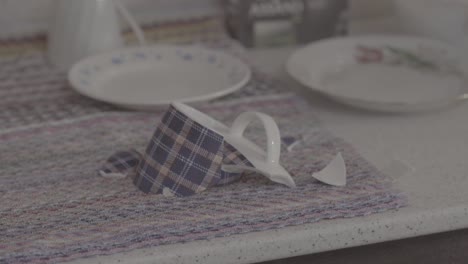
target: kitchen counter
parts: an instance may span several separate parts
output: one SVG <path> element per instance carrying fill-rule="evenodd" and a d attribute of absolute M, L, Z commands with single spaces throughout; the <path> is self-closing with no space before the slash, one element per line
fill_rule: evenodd
<path fill-rule="evenodd" d="M 131 252 L 76 261 L 74 263 L 199 263 L 250 263 L 310 254 L 419 236 L 467 228 L 468 224 L 468 154 L 468 104 L 462 104 L 447 110 L 429 113 L 405 115 L 394 115 L 365 112 L 342 106 L 312 92 L 308 92 L 287 77 L 282 68 L 283 63 L 292 50 L 291 48 L 250 51 L 250 57 L 262 69 L 284 80 L 287 86 L 305 96 L 314 109 L 315 113 L 330 130 L 350 143 L 365 157 L 378 167 L 392 176 L 396 186 L 407 195 L 409 204 L 406 208 L 357 218 L 328 220 L 310 224 L 209 240 L 137 250 Z"/>

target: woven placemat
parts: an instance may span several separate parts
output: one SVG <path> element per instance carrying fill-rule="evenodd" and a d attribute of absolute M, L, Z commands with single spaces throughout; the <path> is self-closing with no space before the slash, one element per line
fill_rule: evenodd
<path fill-rule="evenodd" d="M 290 152 L 283 152 L 282 157 L 285 166 L 295 178 L 298 188 L 292 189 L 273 183 L 258 175 L 245 175 L 241 181 L 231 185 L 212 189 L 204 193 L 186 198 L 171 198 L 154 195 L 146 195 L 137 190 L 129 179 L 106 179 L 98 176 L 97 171 L 107 157 L 116 151 L 134 148 L 143 150 L 166 107 L 151 113 L 123 112 L 118 108 L 80 96 L 69 87 L 64 73 L 56 70 L 48 64 L 44 54 L 44 39 L 39 37 L 34 39 L 0 41 L 0 154 L 0 248 L 0 262 L 13 263 L 44 263 L 64 261 L 89 256 L 110 254 L 142 248 L 279 228 L 341 217 L 355 217 L 397 208 L 406 205 L 403 197 L 391 188 L 386 177 L 376 170 L 347 144 L 327 131 L 316 121 L 309 106 L 295 95 L 285 94 L 281 84 L 255 69 L 252 80 L 238 92 L 211 102 L 201 103 L 195 106 L 228 124 L 242 111 L 253 110 L 269 113 L 278 121 L 282 135 L 302 142 Z M 243 58 L 243 49 L 220 32 L 215 22 L 201 20 L 193 38 L 177 38 L 192 41 L 202 41 L 203 45 L 226 51 Z M 310 175 L 325 166 L 339 150 L 343 153 L 348 169 L 348 186 L 344 188 L 329 187 L 315 181 Z M 262 129 L 253 127 L 247 134 L 260 145 L 264 138 Z M 178 32 L 185 27 L 175 26 L 164 30 L 149 28 L 153 36 L 161 37 L 162 32 Z"/>
<path fill-rule="evenodd" d="M 136 189 L 129 179 L 109 179 L 98 176 L 97 169 L 108 156 L 116 151 L 131 148 L 143 149 L 151 135 L 162 113 L 100 113 L 77 119 L 26 127 L 0 133 L 0 153 L 8 153 L 1 156 L 0 183 L 0 243 L 0 259 L 9 263 L 20 262 L 51 262 L 69 260 L 81 257 L 127 251 L 132 249 L 213 238 L 315 222 L 324 219 L 362 216 L 404 206 L 404 199 L 391 188 L 386 178 L 367 162 L 347 144 L 324 130 L 312 116 L 309 106 L 294 95 L 273 95 L 234 100 L 202 106 L 202 110 L 228 124 L 242 111 L 259 110 L 273 116 L 278 122 L 282 135 L 300 140 L 301 144 L 290 152 L 284 151 L 282 155 L 282 163 L 291 173 L 299 187 L 294 189 L 270 182 L 264 177 L 257 175 L 245 175 L 241 181 L 224 187 L 213 188 L 201 194 L 185 198 L 166 197 L 159 195 L 146 195 Z M 326 186 L 313 179 L 311 175 L 325 166 L 337 152 L 342 152 L 348 168 L 348 184 L 344 188 Z M 264 137 L 262 128 L 254 126 L 247 135 L 260 145 Z"/>

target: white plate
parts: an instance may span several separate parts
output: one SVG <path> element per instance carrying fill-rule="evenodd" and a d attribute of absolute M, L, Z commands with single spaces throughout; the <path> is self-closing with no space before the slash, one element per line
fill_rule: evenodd
<path fill-rule="evenodd" d="M 240 60 L 222 52 L 210 50 L 194 46 L 185 46 L 155 45 L 157 46 L 125 48 L 87 58 L 74 65 L 69 73 L 69 81 L 76 91 L 91 98 L 124 107 L 134 109 L 149 110 L 161 104 L 168 104 L 175 101 L 182 102 L 190 102 L 211 99 L 229 94 L 243 87 L 250 80 L 251 72 L 248 66 Z"/>
<path fill-rule="evenodd" d="M 467 65 L 463 55 L 454 48 L 442 42 L 414 37 L 398 36 L 364 36 L 360 37 L 351 37 L 337 38 L 320 41 L 305 47 L 292 54 L 286 65 L 288 73 L 295 79 L 309 88 L 324 94 L 336 100 L 349 105 L 372 110 L 395 112 L 417 111 L 432 109 L 449 105 L 462 98 L 465 92 Z"/>

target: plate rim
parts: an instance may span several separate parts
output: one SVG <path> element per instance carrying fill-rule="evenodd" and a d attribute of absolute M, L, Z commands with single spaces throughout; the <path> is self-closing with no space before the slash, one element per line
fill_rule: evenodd
<path fill-rule="evenodd" d="M 192 45 L 182 45 L 156 44 L 155 45 L 125 47 L 95 54 L 84 58 L 75 63 L 70 69 L 67 74 L 67 78 L 71 88 L 80 94 L 92 99 L 102 102 L 107 103 L 129 109 L 142 110 L 149 110 L 159 106 L 171 104 L 173 102 L 178 102 L 187 103 L 211 100 L 217 98 L 233 93 L 246 85 L 250 80 L 252 76 L 252 70 L 250 66 L 239 58 L 236 57 L 226 52 L 214 49 L 206 48 L 202 46 Z M 92 61 L 106 58 L 114 54 L 129 53 L 144 50 L 151 50 L 160 49 L 165 48 L 177 50 L 178 49 L 185 50 L 189 49 L 194 51 L 201 50 L 216 54 L 220 54 L 234 61 L 245 70 L 245 75 L 242 80 L 231 86 L 225 89 L 203 95 L 187 97 L 175 100 L 164 100 L 153 103 L 141 103 L 127 102 L 124 100 L 119 100 L 111 99 L 88 92 L 87 89 L 83 88 L 77 78 L 78 72 L 82 66 Z"/>
<path fill-rule="evenodd" d="M 284 65 L 284 67 L 289 76 L 306 88 L 330 98 L 335 101 L 351 106 L 363 109 L 390 112 L 405 112 L 422 111 L 428 108 L 433 108 L 436 106 L 444 106 L 456 103 L 460 96 L 468 92 L 464 92 L 462 87 L 456 97 L 444 99 L 438 99 L 430 101 L 417 103 L 412 103 L 397 101 L 384 102 L 375 100 L 370 100 L 357 97 L 342 95 L 328 91 L 317 80 L 311 81 L 306 78 L 301 77 L 296 71 L 295 60 L 299 55 L 316 46 L 332 42 L 343 41 L 348 41 L 353 42 L 371 40 L 386 39 L 394 41 L 410 41 L 436 44 L 437 46 L 444 47 L 445 50 L 451 50 L 460 53 L 455 47 L 446 42 L 435 39 L 425 37 L 406 35 L 399 35 L 371 34 L 373 35 L 350 36 L 341 36 L 324 39 L 311 43 L 295 50 L 289 55 Z M 466 63 L 466 58 L 462 58 Z M 465 77 L 468 77 L 465 72 Z"/>

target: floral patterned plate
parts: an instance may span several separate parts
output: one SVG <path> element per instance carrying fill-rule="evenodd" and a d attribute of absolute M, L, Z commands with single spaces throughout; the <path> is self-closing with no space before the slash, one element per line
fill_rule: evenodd
<path fill-rule="evenodd" d="M 155 46 L 126 48 L 113 51 L 86 58 L 73 66 L 69 73 L 69 80 L 74 89 L 80 93 L 91 98 L 127 108 L 143 110 L 150 110 L 161 104 L 168 104 L 175 101 L 182 102 L 190 102 L 211 99 L 229 94 L 243 87 L 249 81 L 251 74 L 250 68 L 240 60 L 225 53 L 194 46 L 156 45 Z"/>
<path fill-rule="evenodd" d="M 467 61 L 456 49 L 444 43 L 438 41 L 413 37 L 400 36 L 365 36 L 363 37 L 351 37 L 337 38 L 319 41 L 297 51 L 290 57 L 287 63 L 287 69 L 290 75 L 298 81 L 313 90 L 317 91 L 345 104 L 367 109 L 391 112 L 402 112 L 428 110 L 448 106 L 464 98 L 467 91 L 466 84 Z"/>

